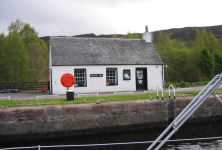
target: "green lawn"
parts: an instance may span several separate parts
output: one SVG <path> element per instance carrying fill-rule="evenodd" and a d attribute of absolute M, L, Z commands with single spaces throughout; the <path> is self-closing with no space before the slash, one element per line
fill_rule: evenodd
<path fill-rule="evenodd" d="M 68 101 L 65 99 L 48 99 L 30 100 L 0 100 L 0 108 L 14 107 L 25 106 L 33 106 L 52 105 L 60 105 L 75 104 L 94 103 L 116 102 L 132 101 L 143 100 L 152 100 L 156 99 L 156 93 L 139 93 L 135 94 L 119 95 L 100 96 L 85 96 L 78 98 L 75 99 L 75 101 Z M 194 96 L 198 93 L 196 92 L 190 92 L 188 93 L 177 93 L 176 97 L 177 96 Z M 222 89 L 218 89 L 217 88 L 216 93 L 221 94 L 222 94 Z M 168 99 L 168 92 L 164 93 L 165 100 Z"/>
<path fill-rule="evenodd" d="M 58 105 L 75 104 L 94 103 L 110 102 L 117 101 L 123 101 L 142 100 L 151 100 L 155 98 L 155 94 L 154 93 L 150 93 L 148 94 L 139 94 L 121 95 L 103 96 L 86 96 L 78 98 L 77 98 L 73 101 L 68 101 L 65 99 L 50 99 L 28 100 L 0 100 L 0 107 L 11 107 L 26 106 L 30 106 L 49 105 Z"/>
<path fill-rule="evenodd" d="M 127 101 L 146 100 L 151 100 L 156 99 L 156 93 L 139 93 L 141 94 L 136 94 L 120 95 L 102 96 L 88 96 L 77 98 L 76 97 L 75 101 L 68 101 L 65 99 L 52 99 L 28 100 L 0 100 L 0 108 L 14 107 L 25 106 L 31 106 L 50 105 L 58 105 L 75 104 L 94 103 L 114 102 L 120 101 L 118 102 Z M 190 93 L 184 94 L 180 93 L 180 94 L 176 96 L 184 96 L 182 95 L 188 96 L 192 96 L 196 93 Z M 165 98 L 167 97 L 167 93 L 164 93 Z"/>

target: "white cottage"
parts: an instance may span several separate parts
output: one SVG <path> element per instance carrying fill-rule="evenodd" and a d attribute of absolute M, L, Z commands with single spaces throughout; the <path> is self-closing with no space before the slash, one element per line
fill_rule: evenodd
<path fill-rule="evenodd" d="M 66 73 L 69 73 L 75 75 L 78 83 L 73 87 L 69 89 L 79 93 L 105 92 L 126 91 L 154 90 L 157 88 L 162 88 L 164 81 L 164 66 L 162 60 L 155 50 L 152 41 L 152 36 L 146 27 L 146 31 L 144 34 L 144 39 L 142 40 L 110 38 L 91 38 L 69 37 L 49 37 L 50 57 L 49 69 L 50 71 L 50 90 L 52 94 L 65 94 L 66 90 L 60 82 L 61 76 Z"/>

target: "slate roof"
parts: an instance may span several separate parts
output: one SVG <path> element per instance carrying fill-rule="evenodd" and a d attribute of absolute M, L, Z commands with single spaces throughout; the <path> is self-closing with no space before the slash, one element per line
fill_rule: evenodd
<path fill-rule="evenodd" d="M 50 37 L 50 42 L 52 58 L 52 66 L 64 66 L 87 65 L 132 65 L 163 64 L 162 60 L 155 50 L 151 43 L 145 43 L 145 41 L 141 40 L 118 39 L 110 38 L 91 38 L 69 37 Z"/>

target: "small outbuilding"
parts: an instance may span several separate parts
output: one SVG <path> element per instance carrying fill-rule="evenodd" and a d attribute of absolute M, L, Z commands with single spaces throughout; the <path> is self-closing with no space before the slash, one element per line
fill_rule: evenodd
<path fill-rule="evenodd" d="M 61 37 L 49 37 L 50 58 L 49 59 L 50 85 L 50 90 L 52 94 L 65 94 L 67 89 L 63 87 L 60 81 L 62 74 L 69 73 L 75 75 L 77 81 L 76 86 L 69 89 L 79 93 L 107 92 L 128 91 L 155 90 L 157 88 L 163 88 L 164 80 L 164 64 L 155 49 L 152 42 L 152 35 L 146 27 L 146 32 L 145 32 L 142 40 L 136 39 L 101 38 Z"/>

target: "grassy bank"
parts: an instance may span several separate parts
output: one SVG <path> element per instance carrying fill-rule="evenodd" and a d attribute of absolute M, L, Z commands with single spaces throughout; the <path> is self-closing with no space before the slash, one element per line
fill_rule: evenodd
<path fill-rule="evenodd" d="M 60 105 L 75 104 L 94 103 L 114 102 L 116 102 L 133 101 L 142 100 L 151 100 L 156 99 L 156 93 L 141 93 L 139 94 L 118 95 L 100 96 L 88 96 L 76 98 L 75 101 L 68 101 L 65 99 L 47 99 L 29 100 L 0 100 L 0 108 L 14 107 L 25 106 L 32 106 L 51 105 Z M 184 95 L 188 96 L 192 96 L 196 93 L 191 93 L 185 94 L 181 93 L 176 96 L 184 96 Z M 167 93 L 164 93 L 164 97 L 167 97 Z"/>
<path fill-rule="evenodd" d="M 77 98 L 73 101 L 68 101 L 65 99 L 51 99 L 25 100 L 0 100 L 0 108 L 16 107 L 27 106 L 35 106 L 54 105 L 60 105 L 77 104 L 96 103 L 115 102 L 137 101 L 140 100 L 152 100 L 156 99 L 156 93 L 139 93 L 134 94 L 120 95 L 116 95 L 96 96 L 84 96 Z M 176 93 L 177 98 L 178 97 L 187 96 L 195 96 L 197 93 L 197 91 L 193 92 L 179 93 Z M 222 95 L 222 90 L 221 88 L 216 90 L 216 93 Z M 164 100 L 167 100 L 168 98 L 168 92 L 164 93 Z"/>
<path fill-rule="evenodd" d="M 76 104 L 93 103 L 112 102 L 119 101 L 123 101 L 142 100 L 151 100 L 155 98 L 155 94 L 153 93 L 146 94 L 148 93 L 144 94 L 139 94 L 121 95 L 102 96 L 89 96 L 76 98 L 74 101 L 68 101 L 65 99 L 47 99 L 29 100 L 0 100 L 0 107 L 10 107 L 27 106 L 31 106 L 50 105 L 57 105 Z"/>
<path fill-rule="evenodd" d="M 191 87 L 204 86 L 210 81 L 205 81 L 191 82 L 179 81 L 181 82 L 168 82 L 165 84 L 165 88 L 166 88 L 170 87 L 168 86 L 172 84 L 172 86 L 173 84 L 175 88 L 180 88 Z"/>

